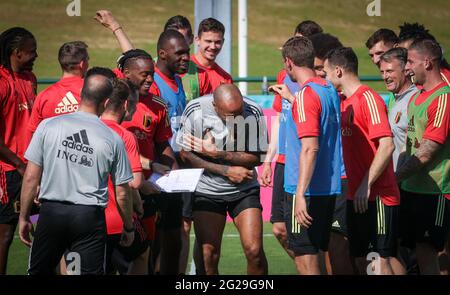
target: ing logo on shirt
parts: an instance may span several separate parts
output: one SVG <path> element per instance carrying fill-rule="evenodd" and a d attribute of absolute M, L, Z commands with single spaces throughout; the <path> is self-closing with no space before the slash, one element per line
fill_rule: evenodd
<path fill-rule="evenodd" d="M 143 125 L 144 129 L 146 129 L 150 128 L 152 122 L 152 118 L 151 115 L 145 114 L 143 118 Z"/>

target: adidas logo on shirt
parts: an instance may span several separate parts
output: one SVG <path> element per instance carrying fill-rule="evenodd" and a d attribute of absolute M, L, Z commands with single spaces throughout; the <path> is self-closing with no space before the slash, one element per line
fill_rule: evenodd
<path fill-rule="evenodd" d="M 62 145 L 68 148 L 78 150 L 76 151 L 81 151 L 85 153 L 93 154 L 93 148 L 91 148 L 89 144 L 89 140 L 85 129 L 82 130 L 72 135 L 73 136 L 69 136 L 64 140 L 62 141 Z"/>
<path fill-rule="evenodd" d="M 62 100 L 57 106 L 55 109 L 55 113 L 58 114 L 71 113 L 77 111 L 79 107 L 79 103 L 78 102 L 72 93 L 70 91 L 66 93 L 66 94 L 62 99 Z"/>

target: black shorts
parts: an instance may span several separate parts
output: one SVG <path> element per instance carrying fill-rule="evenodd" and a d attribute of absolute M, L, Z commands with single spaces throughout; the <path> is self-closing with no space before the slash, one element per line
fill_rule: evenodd
<path fill-rule="evenodd" d="M 68 271 L 72 270 L 80 274 L 104 274 L 104 268 L 106 237 L 106 227 L 104 209 L 98 206 L 91 206 L 70 204 L 65 202 L 47 201 L 43 201 L 41 207 L 40 214 L 36 228 L 30 254 L 28 274 L 54 274 L 56 267 L 64 253 L 67 251 L 66 259 L 68 260 L 67 267 Z"/>
<path fill-rule="evenodd" d="M 18 218 L 20 199 L 21 188 L 22 182 L 22 177 L 17 170 L 5 172 L 6 180 L 6 185 L 8 197 L 8 203 L 4 204 L 4 205 L 0 203 L 0 224 L 17 224 Z"/>
<path fill-rule="evenodd" d="M 353 201 L 347 201 L 347 219 L 349 235 L 350 252 L 353 257 L 365 257 L 371 252 L 376 252 L 382 257 L 393 257 L 397 256 L 397 245 L 399 234 L 398 226 L 399 220 L 398 214 L 399 206 L 388 206 L 384 205 L 379 197 L 375 202 L 368 202 L 368 209 L 365 213 L 361 214 L 355 212 L 353 206 Z"/>
<path fill-rule="evenodd" d="M 182 212 L 182 217 L 184 218 L 191 219 L 192 221 L 193 213 L 192 215 L 193 209 L 192 211 L 193 203 L 194 193 L 182 193 L 182 199 L 183 203 Z"/>
<path fill-rule="evenodd" d="M 161 193 L 159 194 L 145 195 L 141 194 L 141 198 L 143 201 L 144 212 L 143 219 L 157 215 L 156 222 L 157 228 L 168 230 L 173 229 L 180 228 L 182 224 L 182 219 L 183 199 L 181 193 Z"/>
<path fill-rule="evenodd" d="M 107 236 L 106 252 L 105 263 L 105 270 L 106 274 L 110 274 L 118 270 L 124 269 L 119 266 L 124 261 L 128 263 L 132 262 L 148 249 L 148 245 L 147 236 L 145 231 L 141 222 L 138 218 L 134 217 L 133 219 L 133 223 L 135 227 L 134 239 L 132 243 L 129 247 L 124 247 L 120 245 L 121 234 L 115 234 Z"/>
<path fill-rule="evenodd" d="M 284 171 L 285 165 L 281 163 L 276 163 L 274 171 L 273 180 L 272 199 L 270 221 L 272 223 L 281 222 L 285 222 L 285 213 L 286 193 L 284 189 Z"/>
<path fill-rule="evenodd" d="M 159 214 L 156 225 L 158 229 L 169 230 L 181 228 L 182 224 L 182 216 L 183 202 L 182 193 L 162 193 L 155 195 L 156 206 Z"/>
<path fill-rule="evenodd" d="M 226 216 L 227 212 L 233 219 L 237 217 L 239 213 L 246 209 L 251 208 L 256 208 L 262 210 L 262 206 L 260 202 L 260 191 L 259 186 L 233 195 L 233 201 L 226 201 L 227 195 L 222 199 L 217 199 L 217 196 L 206 195 L 197 193 L 195 193 L 194 200 L 193 211 L 205 211 L 217 213 Z"/>
<path fill-rule="evenodd" d="M 305 196 L 308 213 L 313 219 L 312 225 L 307 229 L 303 228 L 297 223 L 294 212 L 295 202 L 295 197 L 289 193 L 287 195 L 286 210 L 291 213 L 286 215 L 286 227 L 288 234 L 288 242 L 289 248 L 293 251 L 296 256 L 310 254 L 317 254 L 320 250 L 327 251 L 330 237 L 334 208 L 336 200 L 336 195 L 326 196 Z"/>
<path fill-rule="evenodd" d="M 346 198 L 348 191 L 348 179 L 341 179 L 342 193 L 336 196 L 336 201 L 333 216 L 332 231 L 343 235 L 347 237 L 348 235 L 347 217 L 346 214 L 347 206 L 347 202 Z"/>
<path fill-rule="evenodd" d="M 402 195 L 401 204 L 402 208 L 401 223 L 402 224 L 401 241 L 402 245 L 412 249 L 415 248 L 416 243 L 424 242 L 429 243 L 438 251 L 442 251 L 449 235 L 450 227 L 450 201 L 441 195 L 425 195 L 402 191 Z"/>

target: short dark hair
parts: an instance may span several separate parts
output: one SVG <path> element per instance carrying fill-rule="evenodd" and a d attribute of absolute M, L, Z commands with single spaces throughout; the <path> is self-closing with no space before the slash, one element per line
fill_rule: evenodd
<path fill-rule="evenodd" d="M 420 39 L 413 41 L 413 42 L 410 47 L 409 50 L 415 50 L 421 53 L 422 54 L 428 55 L 432 58 L 430 59 L 436 60 L 440 64 L 443 58 L 442 49 L 438 42 L 436 40 L 428 39 Z"/>
<path fill-rule="evenodd" d="M 385 44 L 389 46 L 393 46 L 398 43 L 398 38 L 394 31 L 391 30 L 386 28 L 381 28 L 373 33 L 368 39 L 365 44 L 368 49 L 370 49 L 377 43 L 381 41 Z"/>
<path fill-rule="evenodd" d="M 322 27 L 318 24 L 315 22 L 311 20 L 306 20 L 301 22 L 296 26 L 296 28 L 294 34 L 300 34 L 303 36 L 307 37 L 311 36 L 315 34 L 322 33 L 323 31 Z"/>
<path fill-rule="evenodd" d="M 312 42 L 308 38 L 301 36 L 289 38 L 283 46 L 282 50 L 282 54 L 283 58 L 287 58 L 291 59 L 296 66 L 303 67 L 307 67 L 313 69 L 314 65 L 314 59 L 315 55 L 314 48 Z"/>
<path fill-rule="evenodd" d="M 145 51 L 141 49 L 131 49 L 121 55 L 117 61 L 117 66 L 120 71 L 123 72 L 125 68 L 127 68 L 137 60 L 140 59 L 145 59 L 150 61 L 153 62 L 152 56 L 148 53 Z"/>
<path fill-rule="evenodd" d="M 169 30 L 169 29 L 176 30 L 185 29 L 192 34 L 192 28 L 190 23 L 188 19 L 184 16 L 180 15 L 176 15 L 168 19 L 164 27 L 164 31 Z"/>
<path fill-rule="evenodd" d="M 106 106 L 106 110 L 112 111 L 113 112 L 117 112 L 119 109 L 127 100 L 131 93 L 131 91 L 128 83 L 123 80 L 119 79 L 118 79 L 113 88 L 113 90 L 109 98 L 108 104 Z"/>
<path fill-rule="evenodd" d="M 326 57 L 330 65 L 335 66 L 339 66 L 343 68 L 347 72 L 355 74 L 353 75 L 358 75 L 358 59 L 355 53 L 351 47 L 341 47 L 333 50 L 328 53 Z"/>
<path fill-rule="evenodd" d="M 331 35 L 326 33 L 318 33 L 309 37 L 313 45 L 316 56 L 318 58 L 324 60 L 328 52 L 336 48 L 342 47 L 343 45 L 342 44 L 337 37 Z"/>
<path fill-rule="evenodd" d="M 225 28 L 223 24 L 221 22 L 214 18 L 206 18 L 200 22 L 198 29 L 198 37 L 200 37 L 203 32 L 213 32 L 225 34 Z"/>
<path fill-rule="evenodd" d="M 185 43 L 185 39 L 183 35 L 179 32 L 175 30 L 168 30 L 163 32 L 162 32 L 159 37 L 157 44 L 157 50 L 159 53 L 159 50 L 164 49 L 166 45 L 170 40 L 175 39 L 183 40 Z"/>
<path fill-rule="evenodd" d="M 58 60 L 60 64 L 62 69 L 66 72 L 70 72 L 74 70 L 76 65 L 77 65 L 82 61 L 87 61 L 89 57 L 88 55 L 87 48 L 88 48 L 87 44 L 81 41 L 74 41 L 72 42 L 68 42 L 63 44 L 60 48 L 58 54 Z"/>
<path fill-rule="evenodd" d="M 10 62 L 10 58 L 12 53 L 17 49 L 22 49 L 26 40 L 31 39 L 35 39 L 32 33 L 24 28 L 20 27 L 14 27 L 8 29 L 4 31 L 0 34 L 0 65 L 11 71 L 12 70 Z"/>
<path fill-rule="evenodd" d="M 414 41 L 415 40 L 425 39 L 429 39 L 437 42 L 436 38 L 430 33 L 428 29 L 426 29 L 423 25 L 416 23 L 406 23 L 406 21 L 403 25 L 399 26 L 400 30 L 399 37 L 399 42 L 410 40 Z M 447 60 L 443 57 L 442 57 L 440 65 L 442 69 L 443 68 L 450 70 L 450 66 Z"/>
<path fill-rule="evenodd" d="M 81 94 L 81 100 L 87 102 L 91 104 L 95 104 L 97 107 L 101 104 L 110 96 L 113 91 L 114 86 L 117 82 L 117 79 L 114 74 L 110 69 L 98 67 L 95 67 L 87 71 L 85 78 Z"/>
<path fill-rule="evenodd" d="M 430 39 L 435 40 L 435 37 L 431 34 L 430 34 L 428 29 L 427 29 L 422 25 L 416 22 L 417 23 L 407 23 L 405 22 L 404 24 L 399 26 L 400 31 L 399 32 L 399 42 L 401 42 L 409 40 L 426 39 Z"/>
<path fill-rule="evenodd" d="M 408 52 L 406 48 L 400 47 L 395 47 L 397 48 L 392 48 L 387 51 L 380 56 L 380 61 L 382 61 L 390 63 L 394 59 L 398 60 L 402 69 L 404 69 L 407 62 L 407 60 Z"/>
<path fill-rule="evenodd" d="M 85 75 L 85 79 L 89 77 L 91 75 L 101 75 L 106 77 L 113 82 L 117 79 L 117 77 L 116 75 L 111 69 L 103 67 L 91 67 L 93 68 L 89 69 Z"/>

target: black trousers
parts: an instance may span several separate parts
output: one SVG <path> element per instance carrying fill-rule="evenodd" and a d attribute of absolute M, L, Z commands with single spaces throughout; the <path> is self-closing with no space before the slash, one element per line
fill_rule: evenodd
<path fill-rule="evenodd" d="M 44 201 L 41 207 L 40 214 L 31 248 L 28 273 L 31 275 L 40 274 L 55 274 L 55 270 L 62 256 L 66 253 L 67 271 L 76 274 L 104 274 L 104 268 L 106 237 L 106 229 L 104 209 L 98 206 L 77 205 L 63 202 L 49 201 Z"/>

